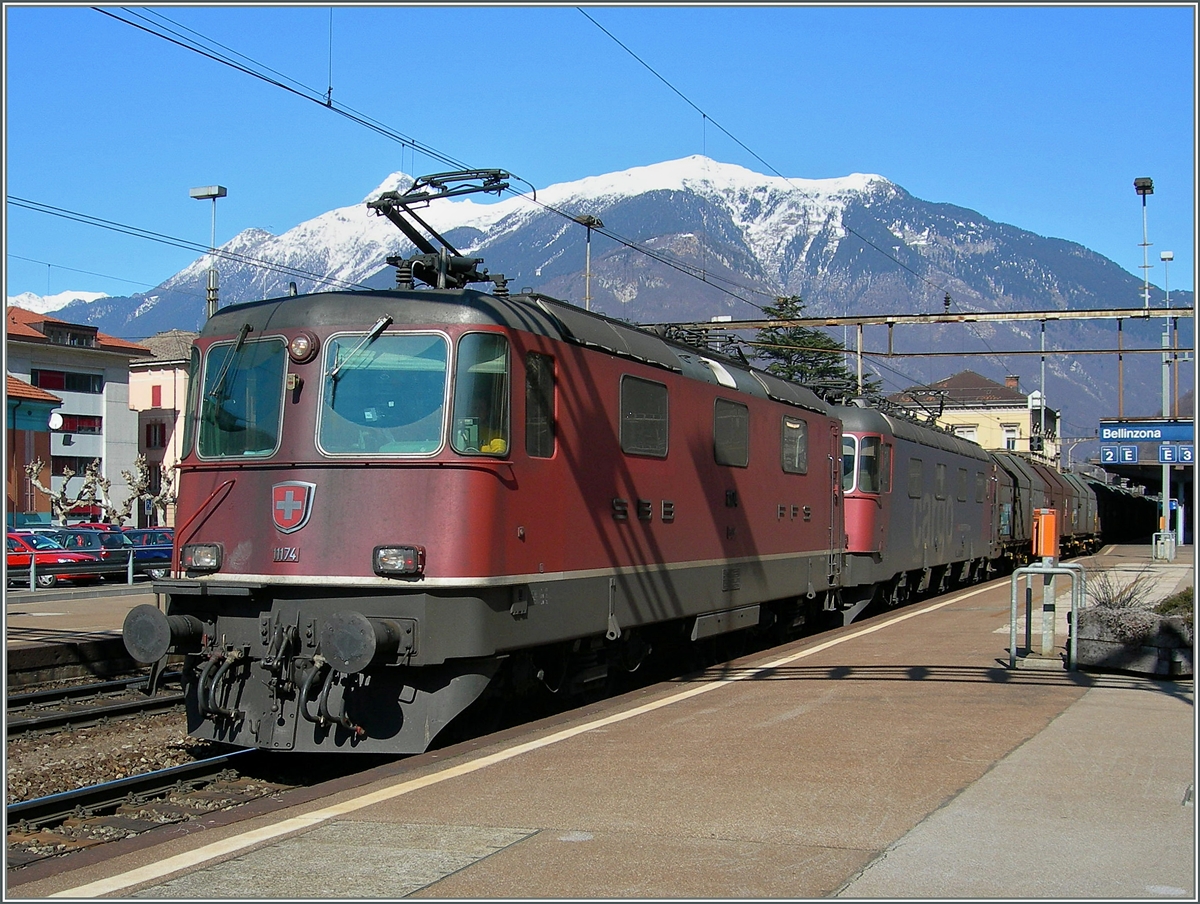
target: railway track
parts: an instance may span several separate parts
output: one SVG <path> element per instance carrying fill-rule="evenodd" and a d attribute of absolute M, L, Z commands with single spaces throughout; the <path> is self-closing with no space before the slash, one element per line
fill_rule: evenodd
<path fill-rule="evenodd" d="M 100 682 L 53 688 L 8 695 L 6 724 L 9 736 L 30 732 L 84 727 L 117 718 L 174 708 L 182 705 L 184 696 L 181 690 L 147 696 L 145 692 L 149 679 L 142 676 Z M 181 676 L 176 672 L 162 677 L 178 684 Z"/>
<path fill-rule="evenodd" d="M 9 805 L 6 809 L 8 869 L 142 833 L 166 825 L 194 819 L 217 810 L 227 809 L 295 786 L 258 778 L 246 773 L 255 772 L 265 758 L 259 750 L 238 750 L 190 763 Z"/>

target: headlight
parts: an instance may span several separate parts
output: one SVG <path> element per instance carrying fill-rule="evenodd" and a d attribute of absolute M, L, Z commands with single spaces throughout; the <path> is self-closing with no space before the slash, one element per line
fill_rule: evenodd
<path fill-rule="evenodd" d="M 413 575 L 422 573 L 425 562 L 425 548 L 420 546 L 379 546 L 373 550 L 373 569 L 377 574 L 385 576 L 396 575 Z"/>
<path fill-rule="evenodd" d="M 221 548 L 219 544 L 193 544 L 184 546 L 181 552 L 182 562 L 185 569 L 191 571 L 215 571 L 220 568 L 222 559 Z"/>
<path fill-rule="evenodd" d="M 288 348 L 290 357 L 297 363 L 305 363 L 313 358 L 316 354 L 320 343 L 314 333 L 307 331 L 301 331 L 290 342 Z"/>

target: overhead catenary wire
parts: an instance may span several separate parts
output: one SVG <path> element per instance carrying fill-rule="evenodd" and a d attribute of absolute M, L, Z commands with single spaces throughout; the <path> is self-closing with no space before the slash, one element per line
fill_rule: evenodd
<path fill-rule="evenodd" d="M 346 105 L 331 102 L 331 90 L 323 93 L 185 26 L 154 10 L 145 10 L 147 14 L 170 24 L 173 28 L 151 21 L 148 16 L 122 7 L 127 15 L 143 21 L 139 22 L 93 6 L 96 11 L 214 61 L 220 63 L 331 110 L 386 137 L 440 162 L 462 169 L 472 168 L 469 164 L 397 131 Z M 717 290 L 760 310 L 762 306 L 737 293 L 755 294 L 768 299 L 775 297 L 772 293 L 704 273 L 703 269 L 681 262 L 662 252 L 651 249 L 607 227 L 593 230 L 619 244 L 687 275 L 707 283 Z M 573 222 L 574 215 L 539 201 L 532 195 L 509 189 L 510 193 Z M 738 291 L 731 291 L 721 284 L 733 285 Z M 182 33 L 194 34 L 196 41 Z"/>
<path fill-rule="evenodd" d="M 370 289 L 366 285 L 260 259 L 226 249 L 211 249 L 206 245 L 177 237 L 151 231 L 59 207 L 7 194 L 7 202 L 15 206 L 132 236 L 191 251 L 198 251 L 205 254 L 213 254 L 223 259 L 313 281 L 321 285 L 333 285 L 345 288 Z"/>
<path fill-rule="evenodd" d="M 402 145 L 446 164 L 460 168 L 470 168 L 468 164 L 402 133 L 346 105 L 332 103 L 332 14 L 330 21 L 329 88 L 323 93 L 189 28 L 154 10 L 145 10 L 150 16 L 173 25 L 174 29 L 151 21 L 147 16 L 127 8 L 121 8 L 126 15 L 142 21 L 138 22 L 103 9 L 92 7 L 98 12 L 279 88 L 331 110 Z M 706 267 L 687 264 L 625 237 L 609 227 L 594 230 L 615 242 L 704 283 L 759 310 L 763 307 L 738 292 L 773 299 L 779 295 L 707 273 Z M 715 120 L 581 8 L 581 13 L 690 106 L 777 176 L 787 181 L 792 181 Z M 949 295 L 948 291 L 844 223 L 842 228 L 929 285 Z M 509 189 L 512 193 L 563 217 L 574 221 L 574 215 L 537 201 L 535 197 Z M 257 262 L 243 256 L 243 260 L 283 272 L 284 268 L 264 262 Z M 182 33 L 194 35 L 210 46 L 203 46 Z M 315 278 L 314 274 L 305 274 L 303 278 Z M 238 62 L 234 56 L 247 62 Z"/>
<path fill-rule="evenodd" d="M 716 120 L 675 86 L 657 70 L 651 66 L 608 29 L 595 20 L 586 10 L 576 7 L 579 12 L 647 70 L 651 74 L 693 109 L 701 115 L 706 126 L 710 122 L 735 143 L 773 173 L 794 187 L 794 183 L 790 177 L 785 175 Z M 950 293 L 948 288 L 930 279 L 876 244 L 842 220 L 841 228 L 895 263 L 929 286 L 944 294 L 948 307 L 950 303 Z M 968 327 L 997 359 L 996 363 L 1004 366 L 1004 362 L 998 359 L 998 353 L 992 351 L 984 337 L 975 329 Z"/>
<path fill-rule="evenodd" d="M 67 266 L 62 264 L 30 258 L 6 251 L 6 257 L 59 269 L 126 283 L 153 288 L 156 284 L 148 283 L 144 281 L 131 279 Z M 179 290 L 184 294 L 190 294 L 205 297 L 199 293 L 188 292 L 184 290 Z"/>
<path fill-rule="evenodd" d="M 467 164 L 396 130 L 346 105 L 332 102 L 331 96 L 295 80 L 171 20 L 159 13 L 147 9 L 153 15 L 197 36 L 212 45 L 261 67 L 261 71 L 239 62 L 219 51 L 211 49 L 189 39 L 178 32 L 160 25 L 150 23 L 147 17 L 127 8 L 122 8 L 123 12 L 146 23 L 142 24 L 104 9 L 92 7 L 95 11 L 260 80 L 326 108 L 383 136 L 413 148 L 435 160 L 460 169 L 470 168 Z"/>

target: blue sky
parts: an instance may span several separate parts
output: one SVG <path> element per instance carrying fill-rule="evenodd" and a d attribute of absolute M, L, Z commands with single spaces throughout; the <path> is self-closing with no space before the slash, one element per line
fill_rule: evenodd
<path fill-rule="evenodd" d="M 1132 179 L 1154 178 L 1147 214 L 1152 283 L 1163 286 L 1160 250 L 1173 250 L 1170 289 L 1193 288 L 1195 208 L 1195 7 L 1143 4 L 1126 6 L 611 6 L 333 7 L 316 7 L 195 6 L 104 8 L 117 15 L 197 33 L 323 94 L 332 83 L 334 99 L 467 166 L 504 168 L 538 187 L 696 154 L 790 177 L 827 178 L 858 172 L 880 174 L 925 200 L 953 203 L 1031 231 L 1082 243 L 1141 277 L 1142 209 Z M 217 209 L 217 243 L 251 226 L 278 233 L 332 208 L 357 203 L 391 172 L 430 173 L 453 168 L 305 100 L 86 7 L 5 6 L 5 177 L 7 195 L 207 245 L 212 204 L 188 198 L 189 187 L 219 183 L 229 188 Z M 6 204 L 6 294 L 76 290 L 125 295 L 150 289 L 190 263 L 198 253 L 24 209 Z M 649 71 L 587 17 L 591 17 L 671 84 Z"/>

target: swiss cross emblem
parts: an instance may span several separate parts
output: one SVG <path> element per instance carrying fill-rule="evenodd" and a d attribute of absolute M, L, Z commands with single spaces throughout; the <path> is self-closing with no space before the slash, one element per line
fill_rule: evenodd
<path fill-rule="evenodd" d="M 272 486 L 272 515 L 274 524 L 279 531 L 286 534 L 294 532 L 305 526 L 311 513 L 316 486 L 312 483 L 297 481 L 286 481 Z"/>

